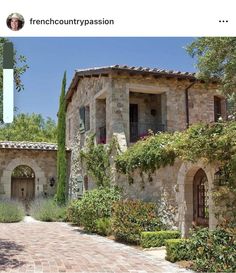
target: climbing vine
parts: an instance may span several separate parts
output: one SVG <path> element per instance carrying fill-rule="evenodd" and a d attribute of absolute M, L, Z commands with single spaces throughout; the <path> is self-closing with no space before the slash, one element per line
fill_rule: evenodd
<path fill-rule="evenodd" d="M 95 145 L 95 140 L 94 142 L 95 135 L 90 135 L 87 141 L 87 143 L 85 149 L 80 152 L 80 160 L 84 163 L 86 164 L 86 168 L 88 172 L 88 174 L 92 176 L 95 180 L 97 187 L 109 187 L 111 183 L 111 163 L 110 161 L 112 152 L 117 150 L 118 148 L 118 144 L 116 139 L 114 137 L 112 140 L 109 145 L 99 144 Z"/>
<path fill-rule="evenodd" d="M 167 165 L 173 165 L 177 158 L 187 161 L 195 162 L 202 159 L 209 163 L 214 163 L 220 167 L 221 185 L 215 185 L 214 198 L 216 204 L 220 205 L 224 204 L 225 211 L 218 211 L 219 216 L 223 216 L 224 220 L 228 225 L 231 218 L 231 224 L 236 224 L 232 219 L 236 219 L 236 121 L 222 122 L 208 124 L 200 124 L 194 125 L 185 131 L 172 133 L 163 133 L 149 136 L 148 138 L 139 141 L 124 153 L 117 156 L 116 161 L 116 167 L 118 171 L 126 174 L 131 177 L 133 170 L 138 169 L 142 172 L 149 173 Z"/>

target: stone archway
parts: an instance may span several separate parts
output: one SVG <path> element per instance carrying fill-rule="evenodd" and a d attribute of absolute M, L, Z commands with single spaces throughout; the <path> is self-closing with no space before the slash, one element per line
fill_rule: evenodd
<path fill-rule="evenodd" d="M 11 191 L 12 193 L 11 184 L 11 179 L 12 173 L 15 168 L 20 165 L 25 165 L 29 167 L 33 170 L 35 175 L 35 179 L 34 196 L 37 197 L 41 195 L 43 191 L 43 186 L 47 181 L 44 173 L 40 167 L 38 165 L 33 159 L 26 156 L 21 156 L 23 157 L 16 158 L 10 161 L 10 162 L 6 167 L 3 172 L 1 180 L 4 185 L 5 192 L 5 196 L 9 198 L 11 197 Z"/>
<path fill-rule="evenodd" d="M 216 220 L 214 214 L 214 204 L 212 198 L 212 191 L 213 187 L 214 175 L 216 168 L 213 166 L 204 164 L 204 162 L 200 161 L 195 163 L 186 162 L 182 163 L 178 173 L 177 182 L 176 199 L 178 206 L 178 217 L 179 227 L 181 231 L 183 237 L 187 236 L 189 229 L 193 227 L 194 213 L 194 203 L 193 192 L 194 178 L 198 171 L 201 170 L 205 173 L 208 183 L 209 199 L 208 203 L 209 223 L 209 228 L 212 229 L 216 226 Z"/>
<path fill-rule="evenodd" d="M 33 170 L 33 169 L 26 165 L 18 165 L 13 171 L 11 177 L 11 198 L 14 199 L 21 201 L 27 204 L 34 199 L 35 195 L 35 174 Z"/>

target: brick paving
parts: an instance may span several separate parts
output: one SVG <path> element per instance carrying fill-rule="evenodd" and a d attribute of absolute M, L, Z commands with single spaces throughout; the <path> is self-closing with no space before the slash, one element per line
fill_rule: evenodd
<path fill-rule="evenodd" d="M 74 272 L 93 273 L 97 272 L 118 273 L 124 272 L 135 273 L 182 272 L 190 272 L 166 261 L 153 256 L 144 251 L 118 243 L 100 236 L 86 234 L 79 230 L 78 228 L 65 223 L 48 223 L 32 221 L 25 221 L 25 222 L 6 224 L 0 224 L 0 272 L 10 272 L 14 273 L 19 272 L 25 273 Z"/>

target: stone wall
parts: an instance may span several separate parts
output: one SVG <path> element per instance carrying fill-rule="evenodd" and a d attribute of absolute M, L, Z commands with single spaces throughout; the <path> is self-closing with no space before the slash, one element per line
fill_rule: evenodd
<path fill-rule="evenodd" d="M 35 197 L 45 196 L 45 192 L 47 196 L 54 195 L 56 188 L 55 184 L 52 188 L 50 185 L 50 178 L 54 177 L 56 181 L 56 151 L 27 150 L 7 149 L 0 149 L 0 197 L 11 197 L 11 178 L 12 172 L 17 166 L 22 165 L 26 165 L 32 168 L 35 174 Z"/>

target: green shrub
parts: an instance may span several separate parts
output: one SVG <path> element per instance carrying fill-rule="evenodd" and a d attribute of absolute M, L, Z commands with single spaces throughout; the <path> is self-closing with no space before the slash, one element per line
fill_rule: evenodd
<path fill-rule="evenodd" d="M 52 199 L 36 199 L 35 201 L 31 203 L 30 210 L 30 215 L 36 219 L 42 221 L 50 222 L 57 221 L 62 221 L 66 219 L 66 207 L 57 205 L 57 203 Z"/>
<path fill-rule="evenodd" d="M 97 232 L 97 225 L 96 221 L 99 219 L 104 218 L 109 218 L 111 217 L 112 205 L 114 202 L 120 199 L 120 191 L 116 188 L 101 188 L 85 192 L 85 193 L 82 198 L 81 201 L 78 211 L 79 215 L 79 221 L 82 226 L 84 226 L 85 230 L 93 232 Z"/>
<path fill-rule="evenodd" d="M 66 212 L 66 217 L 67 221 L 72 223 L 75 224 L 79 224 L 79 205 L 80 207 L 81 200 L 79 199 L 80 200 L 75 200 L 71 201 L 67 207 Z"/>
<path fill-rule="evenodd" d="M 127 201 L 121 201 L 114 203 L 113 207 L 112 222 L 112 231 L 115 236 L 116 240 L 118 240 L 136 244 L 139 244 L 141 235 L 141 232 L 146 231 L 154 231 L 164 229 L 164 227 L 157 215 L 157 209 L 155 204 L 151 203 L 147 203 L 137 200 L 129 200 Z"/>
<path fill-rule="evenodd" d="M 165 259 L 171 262 L 174 262 L 184 260 L 190 260 L 191 258 L 189 242 L 189 240 L 185 239 L 169 239 L 165 241 L 166 251 L 166 255 Z"/>
<path fill-rule="evenodd" d="M 111 224 L 111 218 L 101 218 L 97 220 L 96 221 L 96 229 L 98 234 L 106 236 L 110 235 L 112 233 Z"/>
<path fill-rule="evenodd" d="M 198 271 L 211 272 L 236 272 L 236 235 L 229 230 L 229 231 L 220 228 L 210 231 L 206 228 L 194 231 L 190 238 L 190 243 L 193 263 L 193 268 Z"/>
<path fill-rule="evenodd" d="M 160 231 L 148 232 L 142 232 L 141 235 L 141 246 L 145 248 L 156 247 L 160 247 L 165 245 L 165 240 L 168 239 L 175 239 L 180 238 L 180 231 L 168 230 L 164 231 Z"/>
<path fill-rule="evenodd" d="M 22 221 L 25 215 L 24 207 L 23 207 L 22 203 L 15 201 L 5 199 L 7 200 L 0 200 L 0 222 L 5 223 L 17 222 Z"/>

